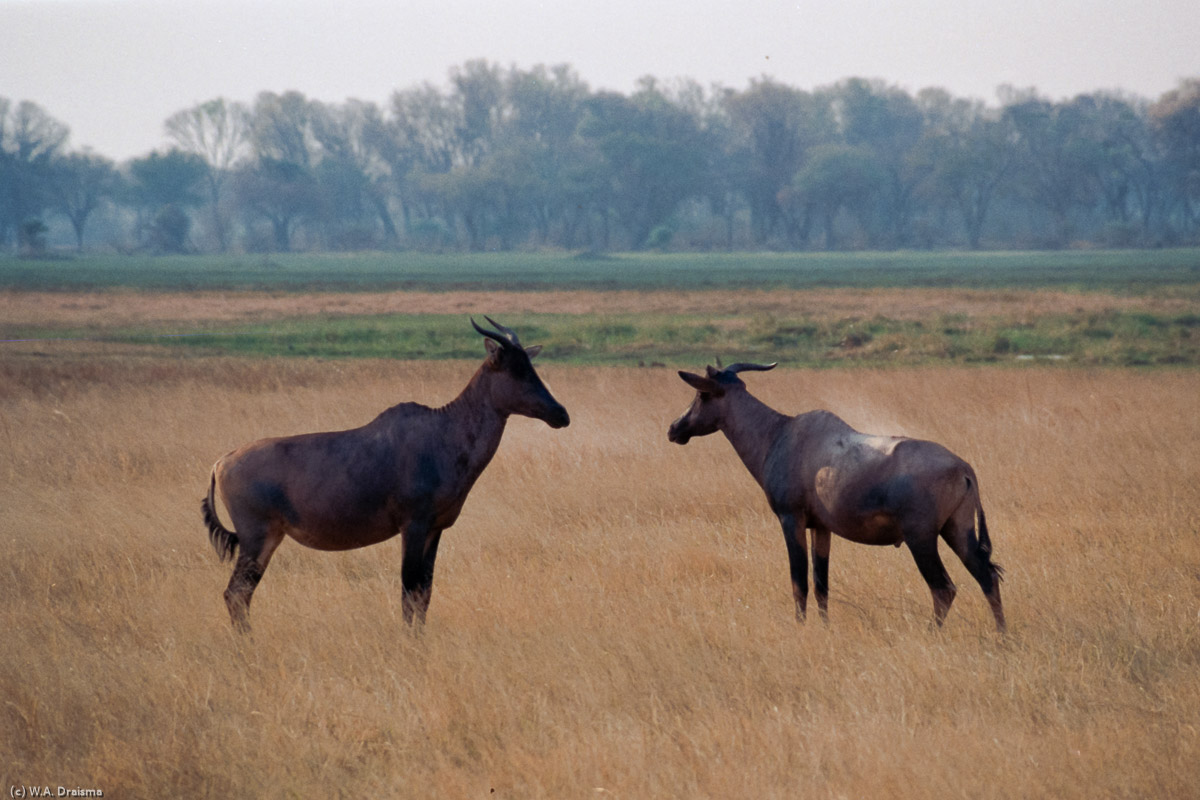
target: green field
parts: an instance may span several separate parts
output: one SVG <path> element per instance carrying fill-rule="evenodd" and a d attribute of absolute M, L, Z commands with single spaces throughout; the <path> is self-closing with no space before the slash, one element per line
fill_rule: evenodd
<path fill-rule="evenodd" d="M 958 315 L 942 315 L 931 320 L 782 318 L 766 315 L 750 317 L 683 315 L 524 315 L 520 322 L 521 340 L 544 345 L 547 360 L 580 364 L 700 365 L 721 354 L 729 358 L 775 361 L 794 366 L 821 366 L 927 364 L 936 362 L 987 363 L 1032 360 L 1098 365 L 1200 364 L 1200 314 L 1113 313 L 1045 315 L 1028 322 L 1001 319 L 971 320 Z M 107 340 L 168 346 L 208 354 L 261 356 L 396 357 L 411 359 L 477 358 L 480 350 L 478 338 L 459 315 L 391 315 L 285 320 L 268 328 L 248 327 L 182 336 L 121 332 L 105 335 Z"/>
<path fill-rule="evenodd" d="M 429 359 L 476 358 L 480 343 L 462 314 L 429 309 L 430 296 L 400 304 L 405 313 L 310 311 L 223 318 L 159 318 L 134 324 L 120 322 L 120 314 L 94 316 L 84 325 L 75 313 L 98 296 L 125 310 L 169 294 L 190 305 L 192 291 L 230 292 L 230 298 L 323 296 L 420 290 L 440 298 L 471 291 L 470 313 L 497 314 L 520 331 L 524 341 L 545 345 L 547 360 L 581 364 L 697 365 L 714 359 L 778 361 L 790 366 L 919 365 L 938 363 L 1064 363 L 1100 366 L 1200 365 L 1200 249 L 1173 250 L 1011 253 L 683 254 L 627 254 L 607 256 L 528 254 L 429 255 L 425 254 L 145 257 L 97 257 L 36 261 L 0 259 L 0 288 L 10 299 L 29 292 L 73 293 L 47 316 L 28 315 L 19 323 L 0 315 L 0 339 L 86 340 L 154 347 L 178 354 Z M 548 292 L 581 292 L 594 299 L 611 290 L 692 294 L 670 311 L 607 306 L 602 312 L 586 299 L 583 312 L 563 313 Z M 533 299 L 521 313 L 496 312 L 489 291 L 528 292 Z M 838 308 L 821 305 L 822 292 L 837 294 Z M 965 301 L 972 311 L 954 310 Z"/>
<path fill-rule="evenodd" d="M 1200 283 L 1200 249 L 1020 252 L 965 253 L 961 252 L 657 254 L 531 254 L 509 253 L 453 254 L 396 253 L 149 257 L 145 256 L 98 256 L 37 260 L 0 258 L 0 290 L 102 290 L 122 287 L 160 291 L 191 290 L 342 291 L 492 289 L 533 290 L 562 289 L 692 289 L 873 287 L 1064 288 L 1087 291 L 1142 292 Z"/>

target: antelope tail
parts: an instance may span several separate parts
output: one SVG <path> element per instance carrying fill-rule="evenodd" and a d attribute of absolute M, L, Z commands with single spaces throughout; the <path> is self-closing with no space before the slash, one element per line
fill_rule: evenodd
<path fill-rule="evenodd" d="M 991 562 L 992 546 L 989 535 L 985 515 L 977 486 L 975 482 L 968 478 L 968 482 L 973 490 L 975 497 L 976 514 L 978 525 L 978 551 L 991 570 L 993 575 L 997 581 L 1003 580 L 1003 569 L 997 564 Z"/>
<path fill-rule="evenodd" d="M 210 480 L 210 486 L 206 497 L 202 499 L 201 506 L 204 520 L 209 532 L 209 539 L 221 562 L 235 558 L 239 542 L 236 533 L 225 528 L 221 523 L 216 513 L 215 506 L 215 467 Z"/>

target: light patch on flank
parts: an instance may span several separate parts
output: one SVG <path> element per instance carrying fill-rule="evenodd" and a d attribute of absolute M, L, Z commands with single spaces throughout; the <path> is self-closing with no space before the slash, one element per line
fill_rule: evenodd
<path fill-rule="evenodd" d="M 819 469 L 815 477 L 815 491 L 820 502 L 827 508 L 833 508 L 836 504 L 836 499 L 839 480 L 839 472 L 833 467 L 827 466 Z"/>
<path fill-rule="evenodd" d="M 881 436 L 868 435 L 862 438 L 861 443 L 865 446 L 876 451 L 884 456 L 890 456 L 899 443 L 904 441 L 904 437 Z"/>

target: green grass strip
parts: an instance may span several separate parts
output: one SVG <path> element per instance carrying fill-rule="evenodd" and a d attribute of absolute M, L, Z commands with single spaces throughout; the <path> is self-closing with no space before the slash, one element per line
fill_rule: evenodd
<path fill-rule="evenodd" d="M 840 319 L 759 314 L 746 317 L 655 314 L 597 315 L 530 314 L 505 318 L 527 344 L 544 345 L 543 361 L 587 365 L 701 366 L 716 359 L 774 361 L 793 366 L 873 366 L 948 363 L 1064 363 L 1101 366 L 1200 365 L 1200 315 L 1113 311 L 1049 314 L 1030 319 L 937 314 L 921 320 L 850 317 Z M 396 314 L 375 316 L 303 317 L 257 326 L 199 328 L 182 336 L 167 330 L 110 331 L 8 331 L 6 338 L 82 338 L 155 346 L 180 353 L 264 357 L 440 359 L 472 359 L 482 356 L 483 345 L 461 315 Z"/>
<path fill-rule="evenodd" d="M 644 254 L 589 255 L 535 253 L 431 254 L 419 253 L 145 256 L 95 256 L 34 260 L 0 257 L 0 290 L 97 290 L 128 288 L 160 291 L 205 290 L 333 291 L 434 290 L 672 289 L 695 290 L 855 287 L 890 288 L 916 287 L 1045 288 L 1133 293 L 1200 284 L 1200 248 L 1152 250 L 1029 252 L 923 252 Z"/>

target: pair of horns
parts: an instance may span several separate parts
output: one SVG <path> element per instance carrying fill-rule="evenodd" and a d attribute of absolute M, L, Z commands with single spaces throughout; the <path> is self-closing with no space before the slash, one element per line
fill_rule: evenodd
<path fill-rule="evenodd" d="M 714 377 L 721 372 L 729 374 L 735 374 L 745 371 L 768 371 L 777 366 L 777 362 L 766 365 L 744 362 L 739 362 L 723 368 L 719 358 L 717 358 L 717 368 L 707 367 L 707 371 L 710 377 Z"/>
<path fill-rule="evenodd" d="M 485 319 L 497 330 L 490 331 L 478 325 L 472 317 L 471 322 L 476 331 L 482 335 L 495 341 L 504 346 L 509 346 L 519 348 L 520 344 L 516 332 L 485 315 Z"/>
<path fill-rule="evenodd" d="M 520 347 L 518 337 L 515 331 L 495 321 L 489 316 L 485 315 L 485 318 L 497 331 L 490 331 L 478 325 L 472 317 L 471 322 L 476 331 L 486 337 L 492 339 L 505 346 Z M 716 369 L 710 366 L 706 368 L 710 378 L 722 371 L 728 374 L 735 374 L 745 371 L 768 371 L 777 366 L 777 362 L 766 365 L 744 362 L 738 362 L 722 369 L 720 359 L 718 356 Z"/>

